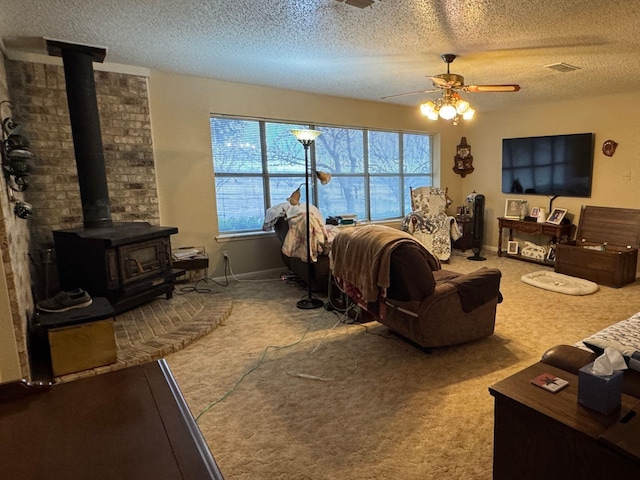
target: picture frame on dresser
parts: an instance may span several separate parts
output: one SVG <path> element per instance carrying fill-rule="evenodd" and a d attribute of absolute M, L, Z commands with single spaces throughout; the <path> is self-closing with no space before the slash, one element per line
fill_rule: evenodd
<path fill-rule="evenodd" d="M 550 213 L 546 220 L 546 223 L 554 224 L 555 225 L 559 225 L 566 214 L 568 210 L 564 208 L 554 208 Z"/>
<path fill-rule="evenodd" d="M 521 209 L 523 201 L 522 199 L 506 199 L 504 217 L 511 219 L 520 219 L 521 213 Z"/>
<path fill-rule="evenodd" d="M 550 246 L 547 253 L 546 258 L 547 261 L 551 262 L 555 262 L 556 254 L 556 250 L 555 246 Z"/>

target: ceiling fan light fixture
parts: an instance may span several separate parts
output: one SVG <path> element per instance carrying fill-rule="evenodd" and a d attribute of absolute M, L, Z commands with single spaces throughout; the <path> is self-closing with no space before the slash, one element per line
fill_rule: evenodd
<path fill-rule="evenodd" d="M 471 108 L 469 108 L 462 114 L 462 118 L 465 120 L 471 120 L 473 117 L 475 113 L 475 110 Z"/>
<path fill-rule="evenodd" d="M 460 115 L 465 113 L 470 107 L 470 103 L 462 99 L 460 99 L 455 102 L 456 113 Z"/>
<path fill-rule="evenodd" d="M 438 120 L 439 117 L 437 112 L 435 110 L 427 114 L 426 115 L 428 119 L 433 121 Z"/>
<path fill-rule="evenodd" d="M 427 102 L 420 105 L 420 110 L 423 115 L 427 116 L 431 113 L 435 113 L 435 105 L 431 100 Z"/>
<path fill-rule="evenodd" d="M 445 104 L 440 108 L 438 113 L 440 117 L 446 120 L 450 120 L 454 118 L 457 114 L 456 109 L 453 105 L 449 104 Z"/>

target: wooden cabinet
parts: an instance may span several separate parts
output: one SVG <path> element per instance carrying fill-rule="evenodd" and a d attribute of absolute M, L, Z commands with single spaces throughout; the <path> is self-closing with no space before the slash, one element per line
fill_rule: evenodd
<path fill-rule="evenodd" d="M 517 254 L 510 254 L 502 250 L 503 229 L 508 229 L 508 241 L 514 241 L 513 232 L 515 231 L 530 235 L 542 235 L 550 237 L 551 242 L 555 244 L 561 241 L 570 241 L 576 227 L 570 223 L 558 225 L 547 223 L 540 223 L 502 217 L 498 217 L 499 228 L 498 249 L 498 256 L 504 255 L 522 260 L 546 265 L 553 266 L 555 262 L 548 260 L 538 260 Z"/>
<path fill-rule="evenodd" d="M 622 406 L 610 415 L 599 414 L 577 403 L 578 380 L 577 376 L 543 363 L 538 363 L 488 388 L 495 401 L 493 480 L 561 480 L 591 480 L 595 478 L 640 478 L 640 460 L 637 456 L 638 449 L 635 445 L 637 425 L 629 420 L 629 412 L 639 407 L 637 398 L 622 394 Z M 556 393 L 552 393 L 530 383 L 532 379 L 544 373 L 549 373 L 569 381 L 569 386 Z"/>

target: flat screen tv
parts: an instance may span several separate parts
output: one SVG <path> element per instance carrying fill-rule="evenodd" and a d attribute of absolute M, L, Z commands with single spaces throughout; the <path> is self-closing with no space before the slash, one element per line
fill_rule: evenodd
<path fill-rule="evenodd" d="M 589 133 L 503 139 L 502 150 L 502 193 L 520 193 L 536 195 L 576 197 L 591 197 L 594 148 L 594 133 Z"/>

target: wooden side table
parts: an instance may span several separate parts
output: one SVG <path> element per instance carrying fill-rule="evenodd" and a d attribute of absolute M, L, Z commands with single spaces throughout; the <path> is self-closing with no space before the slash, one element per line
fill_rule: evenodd
<path fill-rule="evenodd" d="M 184 282 L 208 277 L 209 259 L 204 247 L 182 247 L 172 252 L 172 268 L 177 269 L 182 271 L 179 276 L 184 276 L 179 282 Z M 180 255 L 181 252 L 185 255 Z"/>
<path fill-rule="evenodd" d="M 623 394 L 621 408 L 609 415 L 602 415 L 577 403 L 578 381 L 577 376 L 543 363 L 537 363 L 489 387 L 489 391 L 495 400 L 494 451 L 493 480 L 561 480 L 591 480 L 595 478 L 640 478 L 640 459 L 621 453 L 627 439 L 632 437 L 635 425 L 627 429 L 621 420 L 625 421 L 632 410 L 640 411 L 639 399 Z M 556 393 L 552 393 L 530 383 L 532 379 L 544 373 L 555 375 L 569 381 L 569 386 Z"/>
<path fill-rule="evenodd" d="M 571 223 L 556 225 L 548 223 L 540 223 L 502 217 L 498 217 L 499 232 L 498 243 L 498 256 L 502 256 L 506 252 L 502 250 L 503 229 L 509 229 L 508 240 L 513 242 L 513 231 L 516 231 L 532 235 L 548 235 L 553 243 L 557 243 L 563 239 L 567 241 L 571 240 L 575 230 L 575 226 Z M 509 257 L 516 258 L 521 260 L 553 266 L 555 262 L 546 260 L 537 260 L 517 254 L 508 254 Z"/>

